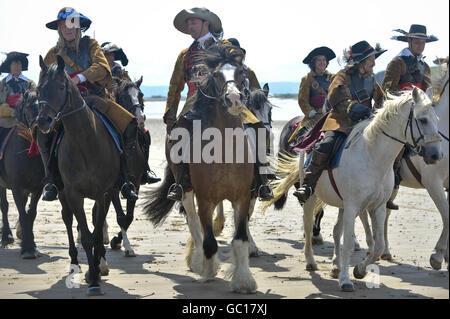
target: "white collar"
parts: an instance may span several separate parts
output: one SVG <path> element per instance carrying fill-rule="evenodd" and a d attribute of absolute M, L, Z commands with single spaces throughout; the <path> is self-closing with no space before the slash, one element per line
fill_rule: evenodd
<path fill-rule="evenodd" d="M 424 56 L 421 54 L 417 56 L 413 55 L 409 48 L 405 48 L 396 56 L 415 56 L 417 60 L 423 63 L 425 62 L 424 60 Z"/>
<path fill-rule="evenodd" d="M 8 75 L 5 79 L 6 83 L 13 79 L 14 78 L 12 74 L 8 74 Z M 22 73 L 16 78 L 24 80 L 26 82 L 28 82 L 28 80 Z"/>
<path fill-rule="evenodd" d="M 208 39 L 213 38 L 216 43 L 217 41 L 209 31 L 208 33 L 203 36 L 195 41 L 199 42 L 199 48 L 205 49 L 204 44 Z"/>

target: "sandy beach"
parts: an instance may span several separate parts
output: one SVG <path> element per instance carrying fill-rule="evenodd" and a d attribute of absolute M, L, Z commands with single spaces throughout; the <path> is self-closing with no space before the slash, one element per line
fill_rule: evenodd
<path fill-rule="evenodd" d="M 425 190 L 417 190 L 401 187 L 396 201 L 401 210 L 393 212 L 390 221 L 390 247 L 394 262 L 379 261 L 380 288 L 369 288 L 365 281 L 354 279 L 356 291 L 352 293 L 340 292 L 337 280 L 331 277 L 333 250 L 332 230 L 337 217 L 337 209 L 327 206 L 322 223 L 323 245 L 313 246 L 319 270 L 312 273 L 305 269 L 302 211 L 295 198 L 290 195 L 285 210 L 276 211 L 272 208 L 262 214 L 258 204 L 250 222 L 250 229 L 261 255 L 250 259 L 250 267 L 258 286 L 257 294 L 239 295 L 231 292 L 225 273 L 230 263 L 230 244 L 234 229 L 230 204 L 226 205 L 227 220 L 224 231 L 218 239 L 221 267 L 216 279 L 206 283 L 198 282 L 199 276 L 189 271 L 184 260 L 186 241 L 189 235 L 185 218 L 174 209 L 162 227 L 154 228 L 138 207 L 128 233 L 131 244 L 137 256 L 133 258 L 125 258 L 123 249 L 114 251 L 108 246 L 106 256 L 110 270 L 109 275 L 102 278 L 101 286 L 106 295 L 97 298 L 169 298 L 185 299 L 208 298 L 226 299 L 241 298 L 273 299 L 348 298 L 405 298 L 409 299 L 430 298 L 449 299 L 449 277 L 446 264 L 440 272 L 432 269 L 428 261 L 442 229 L 441 218 L 434 204 Z M 60 215 L 60 204 L 57 200 L 51 203 L 40 201 L 34 228 L 36 244 L 41 256 L 35 260 L 21 260 L 20 255 L 20 240 L 16 238 L 14 230 L 15 243 L 5 248 L 0 248 L 0 298 L 86 298 L 87 285 L 84 281 L 84 274 L 79 278 L 74 275 L 72 282 L 80 282 L 79 288 L 68 288 L 66 284 L 69 266 L 68 243 L 65 227 Z M 163 177 L 165 164 L 163 141 L 166 127 L 160 119 L 146 121 L 152 136 L 152 145 L 150 151 L 150 165 L 159 177 Z M 354 253 L 351 266 L 357 265 L 365 256 L 367 247 L 361 222 L 357 219 L 355 232 L 363 250 Z M 111 207 L 107 218 L 110 238 L 119 231 L 114 211 Z M 18 215 L 10 190 L 8 192 L 10 226 L 15 227 Z M 80 244 L 79 257 L 82 272 L 87 271 L 86 256 Z M 276 142 L 284 122 L 279 121 L 273 126 Z M 93 201 L 85 200 L 85 207 L 89 221 Z"/>

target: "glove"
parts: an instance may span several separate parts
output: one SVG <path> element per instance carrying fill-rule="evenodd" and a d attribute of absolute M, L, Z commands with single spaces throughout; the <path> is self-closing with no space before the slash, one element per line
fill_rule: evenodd
<path fill-rule="evenodd" d="M 309 118 L 313 118 L 317 113 L 314 109 L 310 111 L 308 115 Z"/>
<path fill-rule="evenodd" d="M 348 114 L 350 118 L 353 122 L 357 122 L 364 119 L 368 118 L 372 113 L 372 109 L 364 105 L 357 103 L 353 105 L 352 106 Z"/>
<path fill-rule="evenodd" d="M 15 115 L 15 109 L 11 108 L 7 103 L 2 103 L 0 107 L 0 117 L 14 117 Z"/>

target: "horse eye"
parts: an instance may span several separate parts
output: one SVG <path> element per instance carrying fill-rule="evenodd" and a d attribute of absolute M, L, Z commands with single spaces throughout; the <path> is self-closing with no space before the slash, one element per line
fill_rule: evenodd
<path fill-rule="evenodd" d="M 423 118 L 419 119 L 419 122 L 424 125 L 425 125 L 429 122 L 428 121 L 426 118 Z"/>

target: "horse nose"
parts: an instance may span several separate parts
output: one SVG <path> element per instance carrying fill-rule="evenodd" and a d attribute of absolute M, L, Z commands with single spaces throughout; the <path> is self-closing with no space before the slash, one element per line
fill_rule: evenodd
<path fill-rule="evenodd" d="M 231 106 L 233 106 L 241 104 L 241 97 L 239 93 L 234 92 L 230 92 L 225 95 L 226 100 L 228 100 L 231 104 Z"/>

